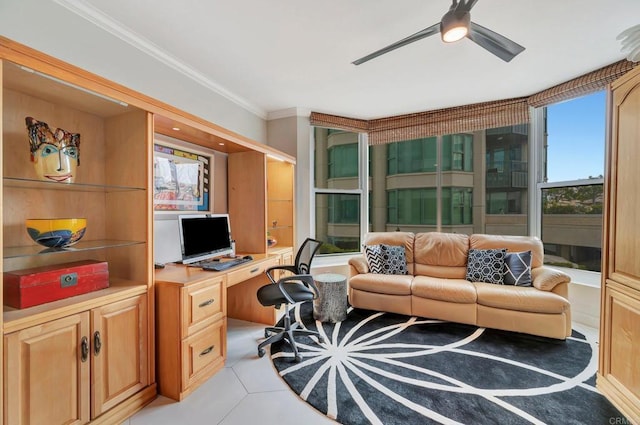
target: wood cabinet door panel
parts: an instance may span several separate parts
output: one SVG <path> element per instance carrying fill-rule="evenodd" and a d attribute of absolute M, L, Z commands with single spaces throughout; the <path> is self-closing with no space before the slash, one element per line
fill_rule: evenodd
<path fill-rule="evenodd" d="M 82 361 L 81 344 L 82 338 L 89 334 L 89 313 L 81 313 L 5 335 L 4 386 L 4 424 L 11 424 L 82 424 L 89 421 L 89 378 L 90 360 Z"/>
<path fill-rule="evenodd" d="M 225 314 L 226 303 L 225 298 L 226 289 L 224 285 L 224 279 L 221 277 L 189 286 L 183 290 L 184 292 L 182 300 L 183 316 L 181 322 L 183 326 L 183 337 L 190 335 L 214 322 L 223 318 Z"/>
<path fill-rule="evenodd" d="M 640 177 L 640 168 L 638 164 L 640 153 L 640 122 L 638 115 L 640 108 L 640 81 L 630 81 L 614 93 L 614 117 L 618 124 L 614 131 L 613 138 L 612 156 L 613 164 L 612 169 L 614 190 L 611 197 L 612 205 L 611 209 L 614 239 L 612 245 L 614 254 L 611 272 L 608 277 L 623 282 L 640 290 L 640 263 L 637 259 L 636 253 L 640 252 L 640 198 L 637 194 Z"/>
<path fill-rule="evenodd" d="M 182 341 L 182 389 L 185 390 L 190 386 L 209 370 L 216 367 L 220 362 L 224 360 L 224 346 L 226 335 L 226 331 L 223 319 L 203 329 Z"/>
<path fill-rule="evenodd" d="M 92 404 L 92 418 L 96 417 L 148 385 L 148 371 L 147 352 L 148 348 L 147 325 L 147 307 L 146 296 L 142 295 L 91 310 L 92 340 L 92 347 L 91 354 L 93 369 L 91 380 Z M 98 351 L 95 336 L 99 334 L 100 346 Z"/>

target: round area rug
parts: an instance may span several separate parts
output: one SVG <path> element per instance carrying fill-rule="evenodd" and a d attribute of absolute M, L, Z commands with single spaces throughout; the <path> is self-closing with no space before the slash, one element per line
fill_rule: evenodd
<path fill-rule="evenodd" d="M 275 368 L 295 393 L 322 413 L 342 424 L 498 424 L 597 424 L 626 423 L 624 417 L 595 389 L 595 375 L 597 368 L 598 343 L 576 332 L 565 341 L 434 320 L 350 308 L 346 321 L 335 324 L 317 322 L 313 319 L 311 303 L 302 303 L 290 313 L 308 329 L 318 329 L 326 341 L 320 345 L 315 337 L 295 337 L 304 360 L 297 364 L 287 343 L 272 344 L 271 358 Z"/>

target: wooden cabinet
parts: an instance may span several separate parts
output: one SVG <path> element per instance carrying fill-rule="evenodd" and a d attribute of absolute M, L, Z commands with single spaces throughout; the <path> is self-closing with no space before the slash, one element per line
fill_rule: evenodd
<path fill-rule="evenodd" d="M 226 354 L 226 277 L 222 274 L 208 277 L 203 273 L 202 278 L 180 283 L 162 280 L 162 271 L 156 283 L 156 306 L 159 313 L 156 322 L 158 353 L 158 381 L 159 393 L 176 400 L 181 400 L 216 372 L 223 367 Z M 166 278 L 171 279 L 171 270 L 167 270 Z M 177 272 L 186 271 L 169 265 Z"/>
<path fill-rule="evenodd" d="M 275 159 L 261 152 L 241 152 L 228 155 L 228 188 L 229 212 L 232 219 L 231 227 L 238 252 L 259 253 L 267 252 L 267 236 L 275 239 L 278 247 L 291 247 L 295 244 L 294 219 L 294 166 L 292 162 Z"/>
<path fill-rule="evenodd" d="M 91 310 L 91 370 L 92 420 L 147 386 L 149 382 L 147 307 L 146 296 L 140 296 L 110 304 Z"/>
<path fill-rule="evenodd" d="M 90 417 L 90 402 L 89 313 L 85 312 L 8 334 L 4 336 L 5 349 L 4 372 L 5 389 L 4 396 L 4 424 L 83 424 L 88 422 Z"/>
<path fill-rule="evenodd" d="M 640 179 L 640 168 L 637 163 L 640 155 L 640 66 L 612 84 L 610 143 L 607 152 L 605 188 L 605 206 L 603 254 L 601 320 L 600 329 L 600 354 L 597 386 L 632 422 L 640 420 L 640 316 L 640 265 L 637 255 L 640 250 L 640 199 L 637 186 Z"/>
<path fill-rule="evenodd" d="M 4 424 L 83 424 L 99 416 L 112 407 L 148 385 L 146 296 L 139 296 L 118 302 L 4 335 L 5 351 L 4 370 L 6 390 L 4 394 L 5 415 Z"/>
<path fill-rule="evenodd" d="M 3 404 L 5 423 L 56 423 L 115 422 L 123 420 L 155 397 L 155 373 L 153 369 L 153 335 L 149 331 L 152 313 L 147 307 L 152 293 L 152 204 L 150 200 L 151 173 L 152 114 L 117 98 L 123 94 L 107 81 L 0 37 L 0 92 L 2 120 L 0 143 L 2 147 L 2 254 L 0 263 L 4 272 L 85 260 L 107 261 L 109 270 L 109 288 L 24 309 L 4 308 L 1 322 L 4 345 Z M 57 128 L 80 134 L 79 165 L 73 184 L 43 180 L 38 176 L 31 158 L 26 116 L 46 123 L 54 134 Z M 27 234 L 25 223 L 26 218 L 62 218 L 81 217 L 87 219 L 87 228 L 83 238 L 70 249 L 48 249 L 35 243 Z M 78 359 L 85 337 L 92 351 L 96 346 L 93 333 L 101 334 L 102 350 L 97 356 L 92 352 L 85 363 Z"/>

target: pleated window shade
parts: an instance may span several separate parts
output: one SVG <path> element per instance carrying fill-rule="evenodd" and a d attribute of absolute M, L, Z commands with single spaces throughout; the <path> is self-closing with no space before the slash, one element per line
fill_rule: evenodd
<path fill-rule="evenodd" d="M 371 120 L 356 119 L 314 112 L 310 115 L 311 125 L 348 131 L 369 133 L 369 145 L 375 145 L 435 136 L 475 131 L 526 123 L 530 122 L 529 107 L 541 107 L 585 95 L 605 88 L 612 82 L 633 68 L 636 64 L 625 59 L 527 97 L 487 102 Z"/>

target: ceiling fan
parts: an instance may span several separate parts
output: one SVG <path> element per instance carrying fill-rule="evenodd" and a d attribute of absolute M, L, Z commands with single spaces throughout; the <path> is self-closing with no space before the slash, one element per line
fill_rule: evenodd
<path fill-rule="evenodd" d="M 476 4 L 477 0 L 452 0 L 452 5 L 439 23 L 433 25 L 392 44 L 365 56 L 352 62 L 355 65 L 359 65 L 372 59 L 396 49 L 440 32 L 443 41 L 447 43 L 454 42 L 466 37 L 506 62 L 511 60 L 526 48 L 505 37 L 470 20 L 470 9 Z"/>

